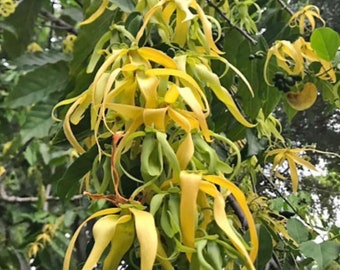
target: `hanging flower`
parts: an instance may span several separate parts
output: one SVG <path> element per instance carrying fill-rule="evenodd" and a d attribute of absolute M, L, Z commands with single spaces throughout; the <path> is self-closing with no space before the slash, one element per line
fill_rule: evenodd
<path fill-rule="evenodd" d="M 322 23 L 324 27 L 325 23 L 325 22 L 320 15 L 320 13 L 319 8 L 313 5 L 308 5 L 303 8 L 294 14 L 293 15 L 289 21 L 289 25 L 290 27 L 294 27 L 298 26 L 299 27 L 299 31 L 302 36 L 305 32 L 305 26 L 306 20 L 308 24 L 309 23 L 310 27 L 309 31 L 312 32 L 315 28 L 315 18 L 320 20 Z"/>
<path fill-rule="evenodd" d="M 42 52 L 43 50 L 39 44 L 35 42 L 30 43 L 27 47 L 27 52 L 33 53 L 38 52 Z"/>
<path fill-rule="evenodd" d="M 275 156 L 273 161 L 273 165 L 271 171 L 274 172 L 275 170 L 275 176 L 279 177 L 277 178 L 286 179 L 278 172 L 278 168 L 282 166 L 285 161 L 287 161 L 289 166 L 293 192 L 296 192 L 298 187 L 298 177 L 297 164 L 305 167 L 312 170 L 317 171 L 317 170 L 314 165 L 299 156 L 298 153 L 310 150 L 314 150 L 315 149 L 305 148 L 299 148 L 291 149 L 287 148 L 283 148 L 281 149 L 276 149 L 272 150 L 267 153 L 266 157 L 271 156 Z"/>
<path fill-rule="evenodd" d="M 7 17 L 13 13 L 14 13 L 16 6 L 15 2 L 12 0 L 0 0 L 0 15 L 3 17 Z"/>

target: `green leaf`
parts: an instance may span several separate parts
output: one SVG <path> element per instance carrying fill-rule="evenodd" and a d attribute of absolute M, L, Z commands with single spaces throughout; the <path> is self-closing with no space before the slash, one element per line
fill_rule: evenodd
<path fill-rule="evenodd" d="M 323 265 L 325 268 L 331 264 L 331 262 L 332 262 L 338 258 L 340 253 L 340 245 L 334 241 L 329 240 L 322 243 L 321 244 L 321 250 L 323 257 Z"/>
<path fill-rule="evenodd" d="M 48 135 L 50 129 L 54 122 L 51 117 L 51 112 L 53 105 L 46 103 L 38 103 L 28 112 L 26 120 L 20 131 L 22 138 L 23 142 L 25 142 L 32 138 L 42 138 Z"/>
<path fill-rule="evenodd" d="M 316 52 L 319 57 L 327 61 L 332 61 L 335 56 L 339 46 L 340 46 L 340 39 L 338 33 L 332 29 L 327 27 L 322 27 L 324 28 L 319 28 L 313 31 L 312 35 L 311 36 L 311 45 L 312 47 Z"/>
<path fill-rule="evenodd" d="M 166 193 L 161 193 L 153 196 L 150 203 L 150 213 L 154 216 L 159 209 L 161 205 L 163 202 L 164 197 L 168 194 Z"/>
<path fill-rule="evenodd" d="M 36 143 L 31 143 L 24 152 L 23 155 L 28 163 L 32 166 L 33 165 L 37 162 L 38 158 L 38 153 L 39 149 L 38 148 L 38 144 Z"/>
<path fill-rule="evenodd" d="M 259 239 L 259 250 L 257 259 L 255 263 L 256 270 L 257 269 L 264 269 L 265 266 L 270 259 L 271 259 L 272 255 L 273 248 L 271 235 L 268 231 L 265 226 L 261 225 L 257 225 L 257 231 Z"/>
<path fill-rule="evenodd" d="M 35 104 L 41 101 L 46 101 L 49 97 L 49 95 L 63 90 L 67 84 L 68 80 L 68 70 L 66 62 L 59 62 L 55 64 L 49 64 L 36 69 L 33 71 L 28 73 L 20 78 L 17 85 L 14 88 L 9 94 L 5 101 L 5 105 L 12 108 L 16 108 L 28 105 Z"/>
<path fill-rule="evenodd" d="M 22 69 L 33 68 L 46 65 L 47 64 L 54 64 L 60 61 L 65 61 L 67 62 L 71 60 L 71 55 L 60 52 L 52 51 L 43 51 L 45 52 L 27 53 L 13 60 L 13 64 L 17 66 L 18 68 Z"/>
<path fill-rule="evenodd" d="M 143 16 L 138 12 L 133 12 L 128 16 L 126 21 L 125 24 L 126 29 L 134 36 L 136 36 L 139 30 L 143 23 Z"/>
<path fill-rule="evenodd" d="M 71 7 L 63 9 L 62 9 L 61 13 L 63 18 L 67 17 L 72 20 L 76 22 L 79 22 L 83 20 L 83 15 L 80 9 L 75 7 Z"/>
<path fill-rule="evenodd" d="M 247 148 L 247 156 L 250 157 L 254 155 L 257 155 L 262 152 L 265 148 L 264 143 L 266 142 L 262 140 L 259 140 L 253 133 L 250 129 L 249 129 L 246 130 Z"/>
<path fill-rule="evenodd" d="M 164 232 L 169 238 L 173 238 L 176 232 L 174 232 L 172 226 L 171 227 L 170 215 L 169 217 L 166 207 L 165 203 L 164 205 L 163 203 L 161 215 L 160 222 L 161 227 Z"/>
<path fill-rule="evenodd" d="M 14 27 L 17 35 L 13 35 L 13 31 L 7 32 L 9 31 L 4 32 L 4 37 L 3 48 L 10 58 L 14 58 L 21 54 L 25 51 L 28 44 L 31 43 L 34 32 L 35 27 L 34 26 L 40 10 L 43 0 L 36 0 L 32 1 L 20 1 L 15 11 L 15 13 L 8 17 L 5 21 Z"/>
<path fill-rule="evenodd" d="M 10 33 L 16 38 L 18 38 L 18 35 L 16 30 L 15 27 L 5 22 L 0 22 L 0 29 L 2 29 Z"/>
<path fill-rule="evenodd" d="M 64 222 L 65 226 L 69 227 L 70 226 L 72 225 L 76 217 L 77 216 L 75 211 L 73 210 L 67 210 L 64 215 Z"/>
<path fill-rule="evenodd" d="M 135 6 L 134 1 L 130 0 L 111 0 L 111 2 L 112 2 L 118 6 L 122 11 L 126 13 L 130 13 L 134 11 L 135 11 Z"/>
<path fill-rule="evenodd" d="M 317 263 L 319 267 L 319 269 L 326 269 L 327 266 L 331 264 L 334 260 L 338 258 L 340 250 L 340 246 L 335 242 L 329 240 L 324 242 L 320 244 L 318 244 L 311 240 L 311 241 L 304 242 L 300 245 L 300 249 L 303 254 L 307 257 L 314 259 Z"/>
<path fill-rule="evenodd" d="M 290 236 L 299 243 L 301 243 L 306 241 L 310 238 L 308 236 L 309 234 L 307 229 L 303 223 L 297 219 L 289 219 L 287 222 L 287 229 Z"/>
<path fill-rule="evenodd" d="M 162 150 L 161 146 L 158 142 L 153 133 L 147 133 L 144 139 L 143 144 L 141 158 L 141 171 L 142 175 L 145 180 L 150 180 L 155 178 L 156 177 L 160 176 L 163 170 L 163 161 Z"/>
<path fill-rule="evenodd" d="M 88 58 L 91 54 L 93 49 L 98 41 L 104 33 L 106 33 L 113 20 L 114 12 L 108 9 L 106 9 L 104 13 L 96 20 L 90 24 L 84 25 L 80 27 L 78 36 L 74 44 L 74 54 L 73 60 L 70 67 L 70 74 L 73 76 L 77 76 L 80 71 L 86 67 Z M 96 10 L 98 7 L 101 1 L 93 1 L 93 3 L 88 10 Z"/>
<path fill-rule="evenodd" d="M 297 265 L 296 261 L 292 253 L 286 253 L 285 256 L 282 267 L 282 269 L 289 270 L 294 270 L 299 269 Z"/>
<path fill-rule="evenodd" d="M 94 145 L 93 147 L 74 161 L 71 165 L 66 171 L 62 177 L 58 182 L 58 186 L 57 191 L 58 195 L 63 199 L 68 199 L 79 192 L 80 186 L 80 180 L 86 173 L 90 171 L 93 165 L 94 160 L 98 153 L 97 145 Z"/>

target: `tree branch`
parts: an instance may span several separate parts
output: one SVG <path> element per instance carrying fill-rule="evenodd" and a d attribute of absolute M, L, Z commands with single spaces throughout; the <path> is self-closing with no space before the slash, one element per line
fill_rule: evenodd
<path fill-rule="evenodd" d="M 4 184 L 0 184 L 0 199 L 3 201 L 10 203 L 25 203 L 36 202 L 40 199 L 38 197 L 30 196 L 26 197 L 12 196 L 8 195 L 5 189 L 5 185 Z M 46 196 L 46 201 L 56 201 L 60 200 L 60 198 L 55 196 L 51 196 L 50 195 Z M 77 195 L 76 195 L 71 198 L 72 201 L 79 199 L 80 199 L 84 196 L 81 194 Z"/>
<path fill-rule="evenodd" d="M 290 9 L 289 9 L 288 5 L 281 0 L 278 0 L 279 4 L 281 5 L 283 9 L 287 11 L 290 15 L 292 15 L 295 13 Z"/>
<path fill-rule="evenodd" d="M 245 31 L 236 25 L 231 24 L 231 21 L 229 19 L 221 9 L 213 3 L 212 2 L 211 0 L 206 0 L 209 6 L 213 7 L 220 15 L 223 19 L 227 21 L 229 25 L 230 25 L 238 31 L 254 45 L 258 44 L 257 43 L 257 41 L 253 38 Z"/>
<path fill-rule="evenodd" d="M 61 19 L 54 16 L 54 15 L 44 8 L 42 8 L 40 12 L 41 15 L 46 19 L 50 21 L 55 24 L 55 27 L 60 28 L 66 30 L 71 33 L 76 35 L 77 34 L 77 30 L 70 24 Z"/>

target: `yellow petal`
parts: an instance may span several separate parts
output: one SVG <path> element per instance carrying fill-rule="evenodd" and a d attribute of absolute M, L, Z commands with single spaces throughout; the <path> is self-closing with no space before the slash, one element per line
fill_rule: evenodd
<path fill-rule="evenodd" d="M 201 174 L 195 174 L 189 173 L 182 171 L 180 175 L 181 194 L 180 209 L 180 221 L 183 241 L 184 245 L 194 248 L 195 246 L 195 223 L 197 211 L 197 198 L 199 187 L 201 180 Z"/>
<path fill-rule="evenodd" d="M 165 23 L 169 25 L 170 24 L 170 20 L 172 15 L 176 9 L 176 5 L 175 2 L 168 2 L 166 6 L 163 10 L 162 15 L 163 18 Z"/>
<path fill-rule="evenodd" d="M 250 258 L 246 254 L 246 259 L 251 266 L 253 261 L 254 262 L 257 256 L 258 250 L 258 239 L 254 221 L 251 213 L 248 207 L 246 198 L 241 190 L 234 184 L 230 181 L 225 178 L 213 175 L 203 176 L 203 178 L 210 182 L 221 186 L 225 188 L 231 192 L 234 196 L 245 216 L 247 221 L 250 234 L 250 240 L 252 244 L 252 248 L 250 252 Z M 246 250 L 242 244 L 238 243 L 238 248 L 240 252 Z M 223 197 L 218 199 L 224 201 Z M 222 205 L 218 205 L 217 207 L 222 207 Z M 221 220 L 224 224 L 226 222 Z M 220 208 L 219 211 L 223 211 Z M 224 212 L 224 206 L 223 209 Z M 216 216 L 215 219 L 216 221 Z"/>
<path fill-rule="evenodd" d="M 108 5 L 109 1 L 110 0 L 102 0 L 102 2 L 99 8 L 87 19 L 81 22 L 79 25 L 83 25 L 92 23 L 94 21 L 103 14 Z"/>
<path fill-rule="evenodd" d="M 286 157 L 289 165 L 290 173 L 292 184 L 292 189 L 294 193 L 296 193 L 298 188 L 298 175 L 296 165 L 294 161 L 295 160 L 292 160 L 290 156 L 288 156 Z"/>
<path fill-rule="evenodd" d="M 141 258 L 140 269 L 143 270 L 152 270 L 156 258 L 157 250 L 158 239 L 157 232 L 154 219 L 152 215 L 148 212 L 147 212 L 132 208 L 130 208 L 131 213 L 134 215 L 135 221 L 136 232 L 137 236 L 140 246 L 140 254 Z"/>
<path fill-rule="evenodd" d="M 144 109 L 143 114 L 144 122 L 145 126 L 153 127 L 158 130 L 162 132 L 166 132 L 165 119 L 167 108 L 161 108 L 155 109 L 147 108 L 149 109 Z"/>
<path fill-rule="evenodd" d="M 138 49 L 138 53 L 143 57 L 148 60 L 156 63 L 163 66 L 163 67 L 173 69 L 177 69 L 177 65 L 175 61 L 171 58 L 161 51 L 153 48 L 148 47 L 145 47 Z"/>
<path fill-rule="evenodd" d="M 199 189 L 203 192 L 208 194 L 214 198 L 214 205 L 213 209 L 214 219 L 216 223 L 222 230 L 230 240 L 235 248 L 243 255 L 248 265 L 249 269 L 255 269 L 250 259 L 247 251 L 244 245 L 240 239 L 240 236 L 236 234 L 234 229 L 227 218 L 225 210 L 225 201 L 221 193 L 219 192 L 214 184 L 205 181 L 201 181 Z"/>
<path fill-rule="evenodd" d="M 137 76 L 136 77 L 139 88 L 144 97 L 145 101 L 145 107 L 148 108 L 156 108 L 158 105 L 158 96 L 157 89 L 159 82 L 159 81 L 156 77 L 152 76 L 148 76 L 148 77 L 143 74 L 137 72 Z"/>
<path fill-rule="evenodd" d="M 316 167 L 312 164 L 306 160 L 300 157 L 299 157 L 296 155 L 289 152 L 285 155 L 290 158 L 295 161 L 294 162 L 307 168 L 311 170 L 317 171 Z"/>
<path fill-rule="evenodd" d="M 174 84 L 171 84 L 166 93 L 164 97 L 164 101 L 169 104 L 171 104 L 175 102 L 176 102 L 176 101 L 179 96 L 178 86 Z"/>
<path fill-rule="evenodd" d="M 205 95 L 200 87 L 194 79 L 189 75 L 187 73 L 180 70 L 170 69 L 163 69 L 155 68 L 153 69 L 148 70 L 144 73 L 148 76 L 173 76 L 179 79 L 184 86 L 188 87 L 192 90 L 196 100 L 198 101 L 205 112 L 206 115 L 209 115 L 209 104 Z"/>
<path fill-rule="evenodd" d="M 110 104 L 107 104 L 105 108 L 113 110 L 122 115 L 120 116 L 126 119 L 136 119 L 138 115 L 143 115 L 143 112 L 144 108 L 139 107 L 125 104 L 121 104 L 114 103 Z"/>
<path fill-rule="evenodd" d="M 73 235 L 71 239 L 65 254 L 63 265 L 63 270 L 69 270 L 71 258 L 75 243 L 79 234 L 81 231 L 83 227 L 88 221 L 97 217 L 106 215 L 115 214 L 119 213 L 121 210 L 120 208 L 111 208 L 107 209 L 101 210 L 93 214 L 89 217 L 83 222 L 82 222 Z"/>
<path fill-rule="evenodd" d="M 203 133 L 204 137 L 208 140 L 210 140 L 210 135 L 208 126 L 206 120 L 206 118 L 203 112 L 202 108 L 196 98 L 193 94 L 190 88 L 186 87 L 179 87 L 178 90 L 180 94 L 183 99 L 193 111 L 199 123 Z"/>
<path fill-rule="evenodd" d="M 188 133 L 190 133 L 191 129 L 192 128 L 188 119 L 172 108 L 170 106 L 168 109 L 168 114 L 171 119 Z"/>
<path fill-rule="evenodd" d="M 180 47 L 184 47 L 185 44 L 188 37 L 188 33 L 190 24 L 190 22 L 186 20 L 186 16 L 185 12 L 181 11 L 182 10 L 177 9 L 176 16 L 176 24 L 174 36 L 173 41 L 179 45 Z"/>
<path fill-rule="evenodd" d="M 138 44 L 141 37 L 143 36 L 144 32 L 145 29 L 151 18 L 157 10 L 161 8 L 168 0 L 162 0 L 159 2 L 150 9 L 144 16 L 144 20 L 143 24 L 138 32 L 136 36 L 136 43 Z"/>
<path fill-rule="evenodd" d="M 212 27 L 210 22 L 204 12 L 200 6 L 196 1 L 192 1 L 191 6 L 192 7 L 195 9 L 201 22 L 205 36 L 210 47 L 215 53 L 222 54 L 223 52 L 218 49 L 213 39 L 212 34 Z"/>
<path fill-rule="evenodd" d="M 196 68 L 199 73 L 201 77 L 213 91 L 217 98 L 225 104 L 230 112 L 235 118 L 235 119 L 243 125 L 247 127 L 254 127 L 255 125 L 250 123 L 243 117 L 229 92 L 221 85 L 219 80 L 216 74 L 213 73 L 208 71 L 206 67 L 202 64 L 198 64 Z"/>
<path fill-rule="evenodd" d="M 191 133 L 187 133 L 185 139 L 182 141 L 177 150 L 176 155 L 181 168 L 181 169 L 185 169 L 188 165 L 192 158 L 194 153 L 194 144 L 192 138 Z"/>
<path fill-rule="evenodd" d="M 71 120 L 70 119 L 73 113 L 80 104 L 86 99 L 86 95 L 81 96 L 83 97 L 77 99 L 71 106 L 67 112 L 65 116 L 63 124 L 63 128 L 65 136 L 72 146 L 77 152 L 81 154 L 85 152 L 84 148 L 80 145 L 73 132 L 70 124 Z M 87 95 L 87 92 L 83 92 L 86 93 Z"/>

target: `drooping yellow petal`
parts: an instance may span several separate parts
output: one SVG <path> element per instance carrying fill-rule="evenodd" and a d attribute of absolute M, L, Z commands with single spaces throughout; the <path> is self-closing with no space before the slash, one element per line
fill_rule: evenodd
<path fill-rule="evenodd" d="M 240 239 L 240 236 L 236 234 L 234 229 L 231 225 L 226 215 L 225 208 L 225 201 L 221 193 L 217 189 L 215 185 L 211 183 L 205 181 L 201 181 L 199 187 L 201 191 L 208 194 L 214 198 L 214 205 L 213 209 L 214 219 L 216 223 L 222 230 L 230 240 L 235 248 L 240 252 L 247 264 L 249 269 L 255 269 L 246 249 L 246 248 Z M 255 256 L 256 258 L 256 253 Z"/>
<path fill-rule="evenodd" d="M 71 123 L 70 117 L 71 119 L 72 114 L 80 104 L 82 104 L 83 101 L 86 100 L 87 95 L 87 92 L 83 92 L 86 93 L 83 95 L 74 102 L 69 109 L 66 114 L 64 120 L 63 124 L 63 128 L 65 136 L 75 150 L 80 154 L 86 153 L 85 152 L 84 148 L 80 145 L 73 132 L 71 126 L 70 121 Z"/>
<path fill-rule="evenodd" d="M 316 167 L 312 164 L 306 160 L 292 153 L 290 152 L 292 151 L 288 151 L 288 153 L 286 153 L 286 156 L 291 158 L 294 162 L 307 168 L 311 170 L 317 171 Z"/>
<path fill-rule="evenodd" d="M 168 114 L 171 119 L 188 133 L 190 133 L 191 129 L 192 128 L 188 119 L 172 108 L 170 106 L 168 109 Z"/>
<path fill-rule="evenodd" d="M 296 165 L 294 161 L 290 156 L 286 156 L 286 160 L 287 159 L 290 171 L 290 175 L 292 183 L 292 187 L 293 193 L 296 193 L 298 188 L 298 175 Z"/>
<path fill-rule="evenodd" d="M 57 103 L 53 108 L 51 115 L 53 120 L 56 121 L 63 121 L 57 117 L 56 117 L 55 113 L 56 109 L 63 106 L 68 105 L 75 102 L 78 99 L 84 95 L 84 92 L 79 95 L 78 96 L 63 100 Z"/>
<path fill-rule="evenodd" d="M 218 49 L 213 39 L 212 32 L 212 27 L 210 22 L 205 14 L 203 10 L 200 6 L 196 1 L 192 1 L 191 6 L 191 7 L 195 9 L 202 24 L 203 30 L 204 33 L 207 41 L 210 47 L 215 53 L 219 54 L 223 54 L 223 52 Z"/>
<path fill-rule="evenodd" d="M 271 59 L 274 55 L 274 51 L 271 49 L 269 49 L 267 53 L 267 54 L 264 66 L 264 79 L 267 84 L 268 85 L 273 86 L 273 85 L 268 79 L 268 66 Z"/>
<path fill-rule="evenodd" d="M 105 108 L 113 110 L 122 115 L 120 116 L 128 120 L 132 120 L 137 118 L 137 116 L 142 115 L 143 115 L 143 112 L 144 108 L 139 107 L 125 104 L 120 104 L 114 103 L 110 104 L 107 104 Z"/>
<path fill-rule="evenodd" d="M 169 103 L 167 104 L 171 104 L 175 102 L 179 96 L 178 86 L 174 84 L 171 84 L 166 93 L 164 97 L 164 102 Z"/>
<path fill-rule="evenodd" d="M 245 216 L 247 221 L 250 234 L 250 239 L 252 246 L 250 253 L 250 258 L 246 256 L 248 262 L 252 265 L 251 261 L 254 262 L 257 256 L 258 250 L 258 243 L 259 245 L 256 229 L 254 220 L 250 211 L 247 204 L 247 201 L 243 192 L 234 184 L 230 181 L 225 178 L 213 175 L 209 175 L 207 176 L 203 176 L 203 178 L 210 182 L 221 186 L 225 188 L 231 192 L 234 196 Z M 242 247 L 239 247 L 239 251 L 244 251 L 244 247 L 241 243 Z M 224 201 L 223 197 L 217 200 L 223 200 Z M 218 207 L 222 207 L 219 204 Z M 224 212 L 224 206 L 223 209 Z M 218 210 L 221 211 L 223 210 Z M 216 216 L 215 219 L 216 221 Z"/>
<path fill-rule="evenodd" d="M 197 73 L 198 72 L 201 79 L 202 80 L 207 83 L 207 84 L 212 90 L 218 99 L 224 103 L 227 107 L 230 112 L 235 118 L 235 119 L 243 125 L 247 127 L 254 127 L 255 125 L 248 122 L 243 116 L 239 110 L 232 97 L 228 91 L 221 85 L 217 75 L 211 72 L 202 64 L 198 64 L 196 68 Z"/>
<path fill-rule="evenodd" d="M 197 211 L 197 197 L 201 180 L 201 175 L 199 174 L 188 173 L 183 170 L 180 175 L 181 194 L 180 209 L 180 220 L 183 242 L 187 246 L 193 248 L 195 247 L 195 240 L 194 242 L 195 237 L 196 225 L 195 223 Z M 191 254 L 187 254 L 188 257 L 191 258 Z"/>
<path fill-rule="evenodd" d="M 128 208 L 134 216 L 135 221 L 135 225 L 137 237 L 140 245 L 140 255 L 141 259 L 140 268 L 142 270 L 152 270 L 156 258 L 157 250 L 158 238 L 154 218 L 151 213 L 132 208 Z"/>
<path fill-rule="evenodd" d="M 187 20 L 186 19 L 186 13 L 183 11 L 179 9 L 177 9 L 176 16 L 176 26 L 174 35 L 173 42 L 178 44 L 180 47 L 184 47 L 185 44 L 188 37 L 188 32 L 190 24 L 191 23 Z"/>
<path fill-rule="evenodd" d="M 158 105 L 158 96 L 157 89 L 159 82 L 158 78 L 157 78 L 153 76 L 145 76 L 144 74 L 137 72 L 137 73 L 136 77 L 139 88 L 144 97 L 145 101 L 145 107 L 148 108 L 156 108 Z"/>
<path fill-rule="evenodd" d="M 305 30 L 305 21 L 307 20 L 311 27 L 310 31 L 313 31 L 315 28 L 315 18 L 320 20 L 321 21 L 323 25 L 325 25 L 325 21 L 323 19 L 320 14 L 319 8 L 317 6 L 311 5 L 307 5 L 300 10 L 293 14 L 289 21 L 289 25 L 290 27 L 294 27 L 299 26 L 299 30 L 300 34 L 304 34 Z"/>
<path fill-rule="evenodd" d="M 172 15 L 176 9 L 176 5 L 175 2 L 171 1 L 169 2 L 168 2 L 166 6 L 163 10 L 162 15 L 163 18 L 165 23 L 169 25 L 170 24 L 170 20 Z"/>
<path fill-rule="evenodd" d="M 143 114 L 144 122 L 145 126 L 153 127 L 158 130 L 162 132 L 166 132 L 165 117 L 167 112 L 167 108 L 156 108 L 158 109 L 146 108 L 148 109 L 144 109 Z"/>
<path fill-rule="evenodd" d="M 75 243 L 80 232 L 83 227 L 88 221 L 97 217 L 106 215 L 115 214 L 119 213 L 121 210 L 120 208 L 111 208 L 107 209 L 101 210 L 93 214 L 89 217 L 83 222 L 82 222 L 73 235 L 71 239 L 65 254 L 63 265 L 63 270 L 69 270 L 71 258 Z"/>
<path fill-rule="evenodd" d="M 161 8 L 168 0 L 162 0 L 159 2 L 150 9 L 144 16 L 144 20 L 143 24 L 138 32 L 136 36 L 136 42 L 138 45 L 139 40 L 140 40 L 144 33 L 144 31 L 151 18 L 157 10 Z"/>
<path fill-rule="evenodd" d="M 184 109 L 177 109 L 176 111 L 186 118 L 187 120 L 190 124 L 191 130 L 197 129 L 198 131 L 200 128 L 200 126 L 198 121 L 195 117 L 194 113 L 186 110 Z M 208 138 L 204 138 L 208 141 L 211 140 Z"/>
<path fill-rule="evenodd" d="M 203 133 L 204 137 L 210 140 L 210 135 L 208 126 L 206 120 L 206 118 L 203 112 L 202 108 L 196 98 L 193 94 L 190 88 L 186 87 L 179 87 L 178 90 L 180 94 L 183 99 L 193 111 L 199 123 Z"/>
<path fill-rule="evenodd" d="M 102 0 L 102 2 L 99 8 L 87 19 L 81 22 L 79 25 L 83 25 L 92 23 L 94 21 L 102 15 L 107 7 L 109 2 L 109 0 Z"/>
<path fill-rule="evenodd" d="M 90 96 L 88 91 L 85 91 L 85 94 L 77 100 L 77 102 L 79 105 L 70 115 L 70 122 L 75 125 L 77 125 L 83 117 L 85 111 L 89 106 L 91 102 L 91 96 Z"/>
<path fill-rule="evenodd" d="M 200 87 L 197 83 L 191 76 L 184 72 L 180 70 L 170 69 L 165 69 L 156 68 L 145 71 L 146 76 L 173 76 L 177 78 L 181 81 L 183 85 L 192 89 L 193 93 L 194 94 L 197 101 L 200 102 L 201 107 L 204 109 L 206 115 L 209 115 L 209 104 L 207 100 L 205 95 Z"/>
<path fill-rule="evenodd" d="M 205 193 L 201 191 L 201 186 L 203 182 L 202 182 L 201 180 L 200 187 L 200 191 L 199 191 L 197 200 L 201 211 L 202 211 L 203 216 L 202 220 L 199 225 L 199 228 L 203 230 L 206 230 L 207 226 L 213 221 L 213 212 L 206 194 L 211 194 L 209 193 Z M 208 183 L 206 182 L 204 182 L 204 183 Z M 215 194 L 214 191 L 213 194 Z"/>
<path fill-rule="evenodd" d="M 188 21 L 193 19 L 195 16 L 190 10 L 189 8 L 194 1 L 190 0 L 174 0 L 175 4 L 176 4 L 177 8 L 185 13 L 185 16 L 184 21 Z M 177 11 L 178 13 L 178 10 Z"/>
<path fill-rule="evenodd" d="M 181 168 L 181 169 L 185 169 L 191 160 L 193 156 L 194 152 L 194 144 L 192 138 L 191 133 L 187 133 L 185 139 L 182 141 L 177 150 L 176 155 Z"/>
<path fill-rule="evenodd" d="M 138 48 L 138 53 L 147 60 L 148 60 L 163 66 L 163 67 L 173 69 L 177 69 L 177 65 L 175 61 L 171 58 L 161 51 L 153 48 L 148 47 L 144 47 L 139 49 Z"/>

